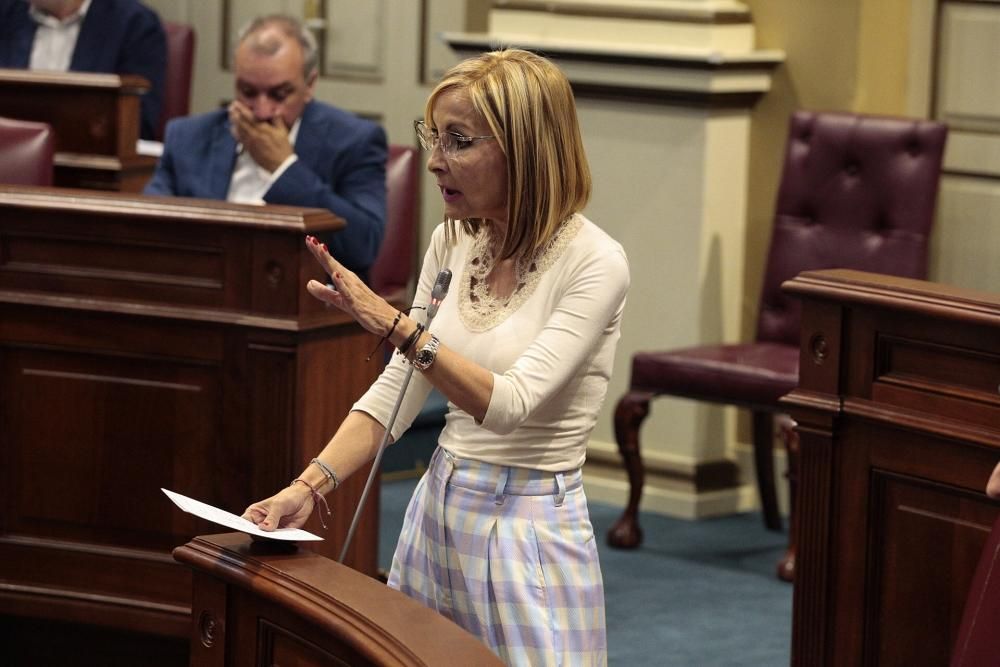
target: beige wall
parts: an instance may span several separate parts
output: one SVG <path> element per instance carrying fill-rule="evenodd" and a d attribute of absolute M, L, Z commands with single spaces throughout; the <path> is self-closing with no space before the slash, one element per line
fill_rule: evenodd
<path fill-rule="evenodd" d="M 903 115 L 907 113 L 908 88 L 912 85 L 908 75 L 910 55 L 910 34 L 907 28 L 910 24 L 910 0 L 868 0 L 862 4 L 858 51 L 858 84 L 854 110 L 869 113 Z"/>

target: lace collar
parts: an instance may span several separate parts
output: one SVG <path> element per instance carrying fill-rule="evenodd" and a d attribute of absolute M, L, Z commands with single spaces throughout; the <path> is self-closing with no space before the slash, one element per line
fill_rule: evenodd
<path fill-rule="evenodd" d="M 486 279 L 493 266 L 495 259 L 488 229 L 485 225 L 477 232 L 466 260 L 460 285 L 459 313 L 464 324 L 470 331 L 481 332 L 494 328 L 522 306 L 533 294 L 542 275 L 559 259 L 582 226 L 583 221 L 581 216 L 574 214 L 562 225 L 548 244 L 529 257 L 518 257 L 515 266 L 516 286 L 509 296 L 502 298 L 495 297 L 490 291 Z"/>

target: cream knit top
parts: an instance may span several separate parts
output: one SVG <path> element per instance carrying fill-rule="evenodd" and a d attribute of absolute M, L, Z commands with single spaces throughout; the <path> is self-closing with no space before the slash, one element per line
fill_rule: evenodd
<path fill-rule="evenodd" d="M 485 229 L 471 236 L 460 229 L 456 245 L 446 242 L 444 224 L 436 229 L 425 257 L 413 304 L 425 305 L 440 269 L 449 268 L 454 272 L 450 290 L 430 328 L 447 347 L 494 372 L 494 386 L 488 410 L 482 424 L 450 402 L 439 444 L 457 456 L 498 464 L 562 472 L 580 467 L 585 459 L 587 442 L 606 394 L 629 283 L 628 263 L 621 245 L 579 213 L 566 222 L 546 249 L 517 265 L 518 284 L 510 298 L 500 301 L 487 292 L 485 278 L 493 263 Z M 384 372 L 352 409 L 364 411 L 385 426 L 392 411 L 407 365 L 395 354 Z M 392 429 L 392 439 L 397 440 L 415 419 L 432 386 L 415 371 Z"/>

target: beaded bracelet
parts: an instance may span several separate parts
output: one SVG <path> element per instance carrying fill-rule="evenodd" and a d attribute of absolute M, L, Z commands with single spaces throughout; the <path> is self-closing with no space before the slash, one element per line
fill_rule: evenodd
<path fill-rule="evenodd" d="M 333 485 L 331 491 L 339 487 L 339 479 L 335 471 L 327 464 L 317 458 L 313 458 L 310 463 L 318 466 L 327 478 Z"/>
<path fill-rule="evenodd" d="M 288 486 L 293 486 L 296 482 L 300 482 L 308 487 L 314 500 L 314 507 L 315 509 L 321 502 L 328 517 L 332 515 L 332 514 L 324 496 L 318 492 L 316 488 L 312 486 L 309 482 L 301 478 L 295 478 Z M 326 530 L 327 526 L 323 518 L 322 510 L 319 514 L 319 516 L 322 528 Z"/>

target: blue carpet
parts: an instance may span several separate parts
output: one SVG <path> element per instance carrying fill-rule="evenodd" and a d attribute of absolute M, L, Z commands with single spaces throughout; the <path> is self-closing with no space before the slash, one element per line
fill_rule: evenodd
<path fill-rule="evenodd" d="M 745 667 L 783 667 L 789 665 L 792 598 L 792 586 L 775 578 L 775 567 L 784 550 L 787 535 L 765 531 L 759 513 L 696 521 L 689 521 L 642 513 L 644 544 L 638 551 L 619 551 L 606 546 L 603 536 L 621 512 L 617 507 L 591 502 L 590 511 L 597 537 L 605 586 L 610 666 Z M 406 505 L 416 483 L 416 479 L 382 483 L 379 566 L 388 571 Z"/>

